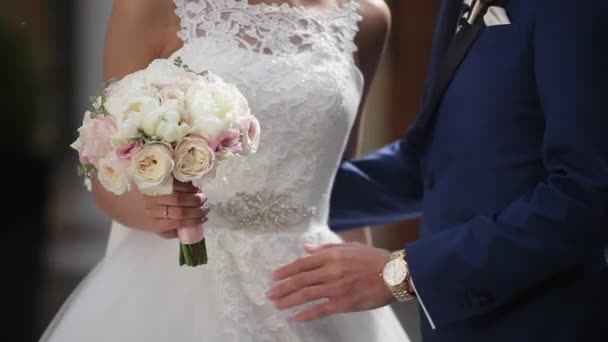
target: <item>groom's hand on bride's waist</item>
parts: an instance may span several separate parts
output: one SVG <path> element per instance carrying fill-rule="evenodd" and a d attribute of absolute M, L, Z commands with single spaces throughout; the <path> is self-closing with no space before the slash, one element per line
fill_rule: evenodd
<path fill-rule="evenodd" d="M 389 304 L 394 301 L 392 293 L 379 275 L 388 258 L 390 252 L 382 249 L 374 248 L 358 243 L 345 243 L 324 245 L 316 247 L 306 245 L 305 249 L 309 256 L 301 258 L 276 270 L 273 274 L 274 281 L 279 282 L 275 287 L 268 291 L 267 295 L 277 308 L 283 310 L 321 299 L 326 301 L 295 315 L 294 319 L 301 322 L 313 320 L 339 313 L 362 311 L 373 309 Z"/>

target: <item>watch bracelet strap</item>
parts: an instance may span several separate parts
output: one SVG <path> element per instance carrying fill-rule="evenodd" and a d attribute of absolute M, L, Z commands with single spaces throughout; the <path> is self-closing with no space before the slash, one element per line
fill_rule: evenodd
<path fill-rule="evenodd" d="M 409 271 L 409 264 L 408 267 L 408 275 L 404 281 L 404 282 L 396 286 L 391 287 L 391 291 L 395 299 L 399 301 L 406 301 L 411 299 L 415 297 L 413 293 L 409 291 L 408 287 L 409 287 L 410 276 Z M 406 253 L 404 249 L 395 251 L 390 254 L 389 259 L 402 259 L 407 263 L 406 257 Z"/>
<path fill-rule="evenodd" d="M 391 253 L 389 257 L 389 260 L 394 259 L 405 259 L 406 253 L 405 255 L 405 250 L 399 250 Z"/>
<path fill-rule="evenodd" d="M 401 284 L 392 288 L 392 293 L 395 299 L 400 302 L 407 301 L 414 298 L 414 294 L 411 293 L 408 289 L 409 276 L 404 283 Z"/>

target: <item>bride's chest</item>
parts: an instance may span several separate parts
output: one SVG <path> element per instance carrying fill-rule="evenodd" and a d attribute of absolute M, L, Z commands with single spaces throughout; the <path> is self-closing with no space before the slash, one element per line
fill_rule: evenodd
<path fill-rule="evenodd" d="M 268 123 L 288 125 L 285 121 L 305 117 L 309 120 L 325 121 L 342 116 L 352 116 L 353 103 L 358 104 L 362 89 L 363 77 L 353 61 L 354 39 L 359 18 L 357 1 L 349 1 L 328 9 L 312 9 L 299 6 L 256 3 L 245 0 L 182 0 L 177 2 L 177 13 L 182 21 L 182 29 L 179 34 L 186 44 L 173 55 L 179 55 L 192 70 L 199 71 L 208 70 L 237 86 L 247 98 L 252 109 L 260 120 Z"/>
<path fill-rule="evenodd" d="M 208 70 L 237 86 L 247 99 L 252 110 L 263 124 L 280 126 L 284 130 L 302 120 L 310 124 L 324 124 L 336 120 L 345 120 L 350 121 L 355 113 L 360 98 L 363 82 L 362 75 L 356 66 L 345 57 L 329 55 L 321 50 L 310 51 L 287 55 L 273 55 L 263 54 L 225 44 L 218 40 L 202 38 L 187 44 L 173 55 L 182 58 L 189 68 L 197 72 Z"/>

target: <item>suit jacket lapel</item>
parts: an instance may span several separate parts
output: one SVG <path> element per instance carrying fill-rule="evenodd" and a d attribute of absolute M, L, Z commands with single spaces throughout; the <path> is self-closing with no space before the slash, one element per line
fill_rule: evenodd
<path fill-rule="evenodd" d="M 455 34 L 461 10 L 464 0 L 442 0 L 437 21 L 437 29 L 435 33 L 432 55 L 430 74 L 435 74 L 437 66 L 439 62 L 443 57 L 447 49 Z"/>
<path fill-rule="evenodd" d="M 459 33 L 455 35 L 458 22 L 460 18 L 463 0 L 444 0 L 442 4 L 442 11 L 434 48 L 432 66 L 429 76 L 430 82 L 425 92 L 424 106 L 415 124 L 415 129 L 409 132 L 418 143 L 424 143 L 428 134 L 432 127 L 432 122 L 441 103 L 445 91 L 451 81 L 461 62 L 481 30 L 485 26 L 483 20 L 479 20 L 475 25 L 471 26 L 466 25 Z"/>

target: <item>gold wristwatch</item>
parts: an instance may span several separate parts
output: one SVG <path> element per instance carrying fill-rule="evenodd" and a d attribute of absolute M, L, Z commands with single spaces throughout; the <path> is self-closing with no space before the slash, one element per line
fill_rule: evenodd
<path fill-rule="evenodd" d="M 410 274 L 408 264 L 407 265 L 405 250 L 399 250 L 401 251 L 396 251 L 390 254 L 389 258 L 380 275 L 389 289 L 390 289 L 395 299 L 402 302 L 412 299 L 414 295 L 409 289 Z"/>

